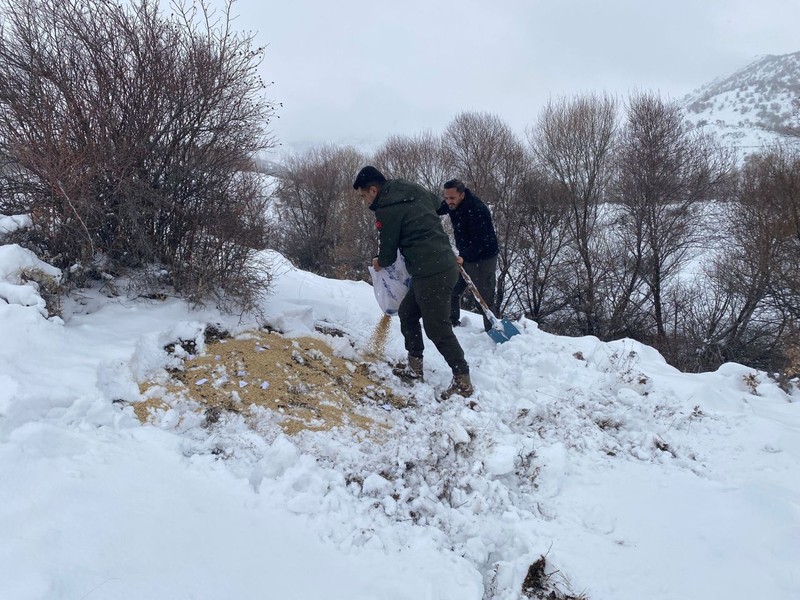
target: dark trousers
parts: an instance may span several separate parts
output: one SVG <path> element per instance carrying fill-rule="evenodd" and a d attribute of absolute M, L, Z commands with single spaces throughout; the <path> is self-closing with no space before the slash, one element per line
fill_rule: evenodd
<path fill-rule="evenodd" d="M 423 357 L 424 346 L 422 328 L 455 374 L 469 374 L 469 367 L 464 357 L 464 352 L 453 331 L 449 316 L 449 304 L 452 291 L 458 277 L 457 267 L 453 266 L 445 272 L 426 277 L 414 277 L 409 290 L 400 305 L 398 313 L 402 333 L 404 337 L 406 350 L 410 356 Z"/>
<path fill-rule="evenodd" d="M 491 311 L 495 311 L 494 303 L 495 297 L 497 256 L 472 263 L 463 262 L 464 269 L 472 280 L 484 300 Z M 461 298 L 468 287 L 463 277 L 459 276 L 459 279 L 452 291 L 450 319 L 453 324 L 460 320 L 460 306 Z M 488 331 L 492 325 L 483 313 L 484 328 Z"/>

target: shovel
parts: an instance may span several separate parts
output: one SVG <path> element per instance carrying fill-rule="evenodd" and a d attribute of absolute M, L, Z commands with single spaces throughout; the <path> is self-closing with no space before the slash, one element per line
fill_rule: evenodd
<path fill-rule="evenodd" d="M 489 308 L 469 276 L 464 269 L 462 265 L 458 265 L 461 274 L 484 313 L 492 326 L 487 332 L 491 339 L 496 343 L 502 343 L 507 341 L 513 336 L 521 333 L 516 326 L 506 319 L 498 319 Z"/>

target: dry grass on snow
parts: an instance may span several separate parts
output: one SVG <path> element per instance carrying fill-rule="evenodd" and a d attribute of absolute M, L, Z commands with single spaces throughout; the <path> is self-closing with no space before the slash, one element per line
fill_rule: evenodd
<path fill-rule="evenodd" d="M 276 413 L 280 416 L 279 423 L 284 432 L 290 435 L 303 431 L 327 430 L 338 427 L 352 427 L 370 431 L 376 424 L 364 408 L 385 405 L 403 407 L 407 401 L 370 376 L 368 363 L 355 364 L 336 355 L 325 342 L 312 337 L 288 338 L 278 333 L 258 330 L 245 333 L 234 338 L 217 339 L 206 343 L 205 353 L 184 358 L 182 368 L 172 370 L 168 381 L 141 382 L 140 387 L 144 401 L 133 404 L 137 418 L 146 423 L 155 411 L 169 408 L 171 400 L 177 398 L 194 400 L 204 412 L 208 424 L 217 421 L 224 410 L 248 416 L 253 405 Z"/>

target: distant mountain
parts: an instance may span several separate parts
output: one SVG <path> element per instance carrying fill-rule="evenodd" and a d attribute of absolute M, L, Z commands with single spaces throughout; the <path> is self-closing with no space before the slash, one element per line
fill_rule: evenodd
<path fill-rule="evenodd" d="M 263 157 L 256 157 L 253 162 L 253 171 L 269 176 L 279 176 L 285 173 L 285 167 L 279 162 L 267 159 Z"/>
<path fill-rule="evenodd" d="M 768 55 L 759 59 L 725 78 L 717 79 L 686 96 L 683 101 L 688 120 L 698 126 L 708 125 L 714 128 L 723 140 L 736 147 L 742 155 L 750 154 L 776 141 L 790 139 L 798 142 L 800 131 L 800 51 L 780 56 Z"/>

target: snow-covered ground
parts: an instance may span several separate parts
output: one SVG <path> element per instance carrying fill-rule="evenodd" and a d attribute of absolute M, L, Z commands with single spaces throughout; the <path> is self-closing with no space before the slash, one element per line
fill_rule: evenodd
<path fill-rule="evenodd" d="M 735 96 L 733 92 L 722 95 L 718 105 L 714 104 L 700 114 L 686 113 L 686 120 L 696 126 L 713 133 L 722 144 L 732 150 L 737 163 L 741 166 L 749 155 L 760 153 L 766 153 L 780 144 L 786 145 L 795 143 L 795 139 L 774 131 L 767 129 L 760 125 L 742 117 L 740 106 L 727 98 Z"/>
<path fill-rule="evenodd" d="M 381 436 L 339 429 L 288 436 L 276 426 L 255 429 L 233 412 L 209 427 L 197 413 L 175 406 L 142 425 L 132 407 L 143 398 L 138 383 L 162 372 L 171 359 L 163 347 L 179 339 L 195 338 L 202 353 L 204 324 L 217 323 L 235 333 L 266 324 L 293 336 L 317 336 L 355 365 L 364 355 L 381 314 L 368 284 L 326 279 L 298 270 L 274 255 L 275 283 L 259 320 L 225 316 L 212 309 L 189 310 L 181 300 L 135 301 L 88 290 L 64 303 L 63 318 L 47 318 L 35 286 L 19 277 L 20 268 L 36 267 L 37 259 L 17 246 L 0 246 L 0 361 L 0 599 L 300 599 L 517 600 L 530 564 L 546 554 L 548 579 L 562 591 L 596 600 L 797 599 L 800 589 L 800 391 L 788 396 L 763 374 L 733 363 L 705 375 L 682 374 L 667 365 L 656 351 L 628 339 L 604 344 L 593 338 L 562 338 L 541 332 L 532 321 L 519 322 L 523 334 L 496 346 L 482 330 L 477 314 L 456 331 L 472 368 L 477 407 L 458 397 L 438 404 L 434 394 L 449 383 L 448 368 L 432 346 L 426 353 L 426 382 L 412 390 L 417 404 L 400 410 L 366 402 L 363 410 L 383 426 Z M 384 356 L 393 360 L 404 357 L 398 322 L 393 318 Z M 346 333 L 339 338 L 316 331 L 320 325 Z M 386 364 L 372 368 L 393 383 Z"/>
<path fill-rule="evenodd" d="M 685 115 L 686 121 L 713 133 L 721 143 L 732 150 L 740 167 L 749 155 L 767 152 L 779 145 L 792 146 L 797 145 L 797 139 L 774 130 L 774 126 L 778 124 L 790 127 L 798 127 L 797 112 L 793 104 L 795 94 L 788 91 L 767 95 L 759 93 L 757 86 L 741 87 L 717 92 L 707 98 L 703 95 L 706 89 L 715 90 L 713 82 L 683 100 L 689 107 Z"/>

